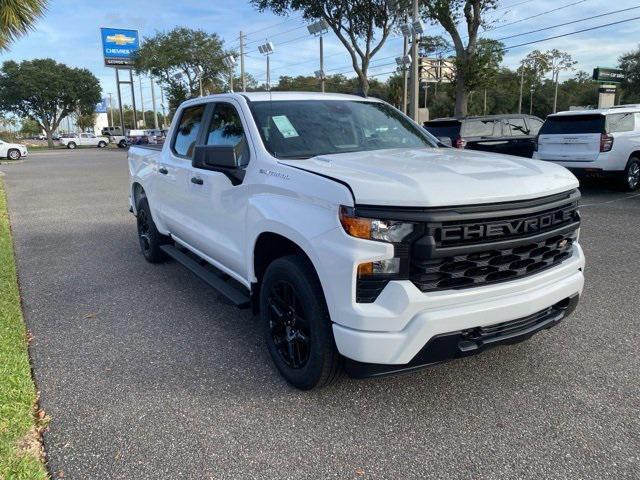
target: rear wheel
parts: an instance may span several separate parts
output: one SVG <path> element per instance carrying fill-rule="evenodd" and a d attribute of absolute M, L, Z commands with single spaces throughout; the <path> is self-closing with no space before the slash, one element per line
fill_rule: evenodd
<path fill-rule="evenodd" d="M 141 196 L 137 203 L 137 227 L 139 242 L 142 253 L 147 261 L 151 263 L 158 263 L 166 260 L 166 256 L 160 247 L 165 244 L 171 241 L 170 237 L 160 234 L 156 227 L 151 214 L 148 202 L 145 196 Z"/>
<path fill-rule="evenodd" d="M 7 154 L 7 158 L 11 160 L 16 160 L 20 159 L 21 155 L 19 150 L 15 149 L 10 149 Z"/>
<path fill-rule="evenodd" d="M 118 143 L 118 147 L 121 148 L 125 148 L 127 145 L 127 143 L 124 139 L 122 140 Z"/>
<path fill-rule="evenodd" d="M 67 148 L 70 149 L 75 149 L 76 147 L 76 143 L 74 142 L 70 142 L 67 144 Z"/>
<path fill-rule="evenodd" d="M 268 266 L 263 279 L 260 294 L 260 314 L 268 350 L 278 370 L 289 383 L 299 389 L 307 390 L 328 385 L 338 378 L 341 371 L 341 358 L 335 346 L 331 326 L 331 322 L 319 281 L 309 261 L 301 255 L 292 255 L 277 259 Z"/>
<path fill-rule="evenodd" d="M 640 184 L 640 159 L 634 157 L 630 159 L 625 170 L 621 179 L 621 185 L 624 190 L 629 191 L 633 191 L 637 189 Z"/>
<path fill-rule="evenodd" d="M 105 148 L 107 145 L 107 143 L 103 141 L 100 141 L 97 146 L 99 147 L 97 148 Z"/>

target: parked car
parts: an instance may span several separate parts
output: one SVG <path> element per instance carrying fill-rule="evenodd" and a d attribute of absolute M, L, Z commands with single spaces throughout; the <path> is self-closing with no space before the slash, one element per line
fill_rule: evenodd
<path fill-rule="evenodd" d="M 145 259 L 153 264 L 171 256 L 235 304 L 258 312 L 268 350 L 282 376 L 297 388 L 308 389 L 331 383 L 343 367 L 351 376 L 362 377 L 406 370 L 474 354 L 496 345 L 517 342 L 558 323 L 573 310 L 583 289 L 584 256 L 578 241 L 578 180 L 562 166 L 520 158 L 439 147 L 437 141 L 415 122 L 381 100 L 348 95 L 281 92 L 226 93 L 190 100 L 180 105 L 161 151 L 150 146 L 132 146 L 129 151 L 130 209 L 136 215 L 139 244 Z"/>
<path fill-rule="evenodd" d="M 99 148 L 103 148 L 107 146 L 110 140 L 106 137 L 98 136 L 92 133 L 81 133 L 71 137 L 67 137 L 64 134 L 60 140 L 60 144 L 65 146 L 70 149 L 74 149 L 80 146 L 94 146 Z"/>
<path fill-rule="evenodd" d="M 6 158 L 12 160 L 17 160 L 28 155 L 28 151 L 26 146 L 21 144 L 11 143 L 0 140 L 0 158 Z"/>
<path fill-rule="evenodd" d="M 424 127 L 433 135 L 454 147 L 513 155 L 531 158 L 534 150 L 536 135 L 543 122 L 540 118 L 528 115 L 506 115 L 479 116 L 459 118 L 439 118 L 424 123 Z"/>
<path fill-rule="evenodd" d="M 109 127 L 106 127 L 102 128 L 101 133 L 104 136 L 124 136 L 121 127 L 107 126 Z"/>
<path fill-rule="evenodd" d="M 569 168 L 578 176 L 590 175 L 615 177 L 621 187 L 628 191 L 636 190 L 640 184 L 640 107 L 636 105 L 615 107 L 607 109 L 560 112 L 549 116 L 540 130 L 534 158 L 554 162 Z"/>

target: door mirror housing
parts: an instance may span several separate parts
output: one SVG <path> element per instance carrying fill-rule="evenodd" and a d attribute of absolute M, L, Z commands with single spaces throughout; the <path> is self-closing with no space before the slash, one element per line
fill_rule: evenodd
<path fill-rule="evenodd" d="M 437 139 L 439 142 L 441 144 L 447 147 L 451 147 L 453 146 L 452 141 L 450 137 L 442 136 L 441 137 L 437 137 Z"/>
<path fill-rule="evenodd" d="M 231 145 L 199 145 L 195 147 L 192 165 L 195 168 L 218 171 L 234 170 L 243 167 L 240 163 L 241 158 L 236 148 Z"/>

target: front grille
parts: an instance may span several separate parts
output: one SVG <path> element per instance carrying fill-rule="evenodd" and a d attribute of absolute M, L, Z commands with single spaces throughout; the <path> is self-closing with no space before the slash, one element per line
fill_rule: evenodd
<path fill-rule="evenodd" d="M 425 292 L 446 289 L 471 287 L 491 284 L 523 277 L 556 266 L 572 255 L 572 246 L 576 238 L 574 232 L 568 234 L 555 236 L 541 241 L 528 243 L 511 248 L 495 249 L 448 257 L 422 260 L 413 259 L 411 279 L 418 288 Z"/>
<path fill-rule="evenodd" d="M 356 289 L 356 302 L 373 303 L 389 281 L 396 279 L 409 279 L 423 292 L 478 287 L 523 278 L 556 266 L 572 256 L 580 221 L 578 210 L 579 191 L 575 190 L 548 197 L 517 202 L 444 208 L 408 208 L 390 209 L 386 207 L 364 206 L 356 207 L 356 213 L 360 216 L 372 218 L 386 218 L 414 223 L 414 234 L 403 243 L 395 245 L 396 255 L 407 268 L 394 278 L 358 278 Z"/>

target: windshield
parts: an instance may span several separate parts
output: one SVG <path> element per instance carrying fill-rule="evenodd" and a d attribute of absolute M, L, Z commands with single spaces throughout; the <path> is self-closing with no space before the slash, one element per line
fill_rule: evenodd
<path fill-rule="evenodd" d="M 436 137 L 448 137 L 453 141 L 460 137 L 461 126 L 460 122 L 454 121 L 444 122 L 446 121 L 432 121 L 430 122 L 426 122 L 424 125 L 427 131 Z"/>
<path fill-rule="evenodd" d="M 433 147 L 434 143 L 428 135 L 393 108 L 384 103 L 363 101 L 327 100 L 293 100 L 289 101 L 266 101 L 250 102 L 250 108 L 266 148 L 274 156 L 280 158 L 309 158 L 317 155 L 399 148 L 420 148 Z"/>
<path fill-rule="evenodd" d="M 565 115 L 548 117 L 539 132 L 540 135 L 559 134 L 583 134 L 604 133 L 605 121 L 605 117 L 598 114 L 584 114 L 582 115 Z"/>

